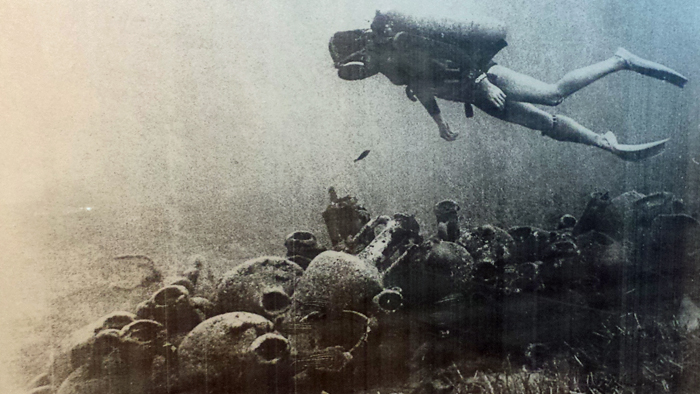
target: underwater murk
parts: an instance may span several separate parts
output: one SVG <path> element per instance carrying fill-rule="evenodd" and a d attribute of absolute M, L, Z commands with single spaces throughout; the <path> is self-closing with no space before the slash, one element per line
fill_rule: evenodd
<path fill-rule="evenodd" d="M 0 118 L 4 148 L 0 160 L 0 262 L 4 274 L 0 282 L 0 391 L 10 393 L 225 393 L 229 392 L 532 393 L 695 392 L 700 374 L 698 236 L 700 153 L 698 98 L 700 7 L 691 1 L 445 1 L 308 1 L 302 3 L 216 0 L 198 4 L 176 0 L 127 4 L 100 0 L 91 2 L 0 2 Z M 335 32 L 369 28 L 376 11 L 393 9 L 419 17 L 467 20 L 478 14 L 498 19 L 507 27 L 507 45 L 494 58 L 495 63 L 550 83 L 571 71 L 612 57 L 619 46 L 672 68 L 689 79 L 684 88 L 626 70 L 608 75 L 545 111 L 577 121 L 599 134 L 612 131 L 626 145 L 669 139 L 662 154 L 633 163 L 591 146 L 554 140 L 527 128 L 498 120 L 478 109 L 467 119 L 463 104 L 438 99 L 442 115 L 459 138 L 446 142 L 425 109 L 382 74 L 354 82 L 339 78 L 328 48 Z"/>

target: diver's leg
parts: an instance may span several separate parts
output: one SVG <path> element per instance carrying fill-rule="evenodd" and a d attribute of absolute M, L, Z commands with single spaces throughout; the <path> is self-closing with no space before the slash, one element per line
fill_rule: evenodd
<path fill-rule="evenodd" d="M 493 116 L 502 120 L 527 127 L 531 129 L 540 131 L 545 135 L 557 140 L 584 144 L 608 150 L 609 146 L 603 136 L 592 131 L 568 117 L 560 115 L 555 116 L 536 107 L 532 104 L 508 100 L 503 110 L 499 110 L 489 107 L 476 104 L 481 109 Z"/>
<path fill-rule="evenodd" d="M 654 156 L 662 152 L 668 139 L 637 145 L 623 145 L 618 143 L 616 137 L 611 131 L 602 135 L 594 132 L 568 117 L 561 115 L 552 115 L 528 103 L 506 101 L 504 109 L 499 110 L 482 103 L 475 104 L 482 110 L 495 117 L 508 122 L 518 124 L 539 131 L 544 135 L 559 141 L 579 143 L 599 148 L 612 153 L 624 160 L 637 161 Z"/>
<path fill-rule="evenodd" d="M 554 84 L 546 83 L 521 73 L 512 70 L 500 65 L 496 65 L 490 68 L 487 73 L 490 81 L 500 88 L 505 93 L 509 100 L 554 106 L 562 102 L 565 98 L 586 86 L 611 73 L 624 69 L 626 65 L 625 60 L 616 55 L 604 61 L 571 71 Z"/>
<path fill-rule="evenodd" d="M 553 106 L 557 105 L 570 95 L 588 85 L 611 73 L 622 70 L 629 70 L 658 79 L 666 81 L 682 88 L 688 80 L 681 74 L 665 66 L 639 57 L 620 47 L 614 56 L 606 60 L 571 71 L 554 84 L 546 83 L 499 65 L 492 66 L 487 72 L 490 81 L 501 89 L 511 100 Z"/>
<path fill-rule="evenodd" d="M 665 66 L 639 57 L 622 48 L 618 48 L 614 56 L 621 58 L 625 63 L 625 68 L 635 72 L 671 83 L 681 88 L 688 82 L 687 78 L 679 73 Z"/>

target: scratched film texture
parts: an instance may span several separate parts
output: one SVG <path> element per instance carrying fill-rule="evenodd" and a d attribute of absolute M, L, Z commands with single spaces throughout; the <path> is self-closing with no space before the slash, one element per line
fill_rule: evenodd
<path fill-rule="evenodd" d="M 48 346 L 74 329 L 112 310 L 124 296 L 110 290 L 110 275 L 104 262 L 119 254 L 149 255 L 167 275 L 185 267 L 191 255 L 203 255 L 217 273 L 242 260 L 262 255 L 284 253 L 283 236 L 297 229 L 308 229 L 329 243 L 320 213 L 328 203 L 327 187 L 356 196 L 373 215 L 403 212 L 415 214 L 425 231 L 434 232 L 433 204 L 448 197 L 460 202 L 465 223 L 552 227 L 562 213 L 580 214 L 591 192 L 608 189 L 613 196 L 632 189 L 645 193 L 667 190 L 684 199 L 691 213 L 699 212 L 700 142 L 700 84 L 700 4 L 689 0 L 648 0 L 632 2 L 609 0 L 565 0 L 419 1 L 313 0 L 298 2 L 275 0 L 144 1 L 2 0 L 0 31 L 0 268 L 0 392 L 12 393 L 44 368 Z M 382 76 L 351 83 L 337 79 L 326 46 L 334 31 L 367 27 L 376 10 L 396 7 L 416 13 L 448 15 L 454 19 L 476 12 L 499 18 L 509 26 L 509 46 L 495 58 L 501 64 L 550 82 L 570 70 L 608 57 L 620 46 L 673 67 L 691 79 L 685 90 L 631 73 L 616 73 L 576 94 L 553 111 L 573 117 L 597 132 L 611 130 L 629 144 L 671 137 L 665 154 L 642 163 L 627 163 L 597 149 L 550 140 L 524 128 L 499 122 L 478 111 L 473 119 L 464 119 L 460 104 L 441 103 L 446 118 L 461 137 L 453 143 L 444 142 L 424 110 Z M 358 163 L 352 161 L 367 148 L 372 152 Z"/>

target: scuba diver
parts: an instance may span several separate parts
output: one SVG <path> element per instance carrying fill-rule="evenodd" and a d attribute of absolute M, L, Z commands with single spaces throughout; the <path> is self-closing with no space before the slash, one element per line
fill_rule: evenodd
<path fill-rule="evenodd" d="M 613 133 L 597 134 L 567 116 L 550 114 L 532 104 L 556 106 L 573 93 L 609 74 L 622 70 L 629 70 L 683 87 L 688 79 L 666 66 L 638 57 L 620 47 L 611 58 L 570 72 L 553 84 L 543 82 L 495 63 L 491 59 L 506 45 L 506 29 L 500 22 L 486 18 L 466 23 L 418 19 L 395 12 L 382 13 L 378 11 L 369 29 L 337 32 L 328 45 L 340 78 L 347 80 L 360 80 L 382 73 L 395 85 L 406 85 L 406 95 L 413 101 L 420 101 L 437 125 L 442 139 L 454 141 L 459 133 L 453 132 L 441 114 L 436 98 L 464 103 L 465 116 L 473 116 L 472 105 L 499 119 L 527 127 L 559 141 L 581 143 L 608 151 L 625 160 L 634 161 L 654 156 L 662 152 L 668 139 L 637 145 L 620 144 Z"/>

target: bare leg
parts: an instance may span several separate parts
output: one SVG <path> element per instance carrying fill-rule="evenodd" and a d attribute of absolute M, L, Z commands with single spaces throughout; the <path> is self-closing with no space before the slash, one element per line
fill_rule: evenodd
<path fill-rule="evenodd" d="M 503 91 L 510 100 L 554 106 L 562 102 L 565 98 L 586 86 L 611 73 L 622 70 L 629 70 L 671 83 L 682 88 L 688 80 L 681 74 L 665 66 L 639 57 L 620 47 L 614 56 L 606 60 L 581 68 L 571 71 L 554 84 L 546 83 L 499 65 L 493 66 L 488 72 L 489 80 Z"/>
<path fill-rule="evenodd" d="M 503 91 L 509 100 L 554 106 L 559 104 L 568 96 L 588 85 L 609 74 L 626 68 L 625 60 L 616 55 L 604 61 L 569 72 L 557 82 L 553 84 L 546 83 L 499 65 L 493 66 L 488 72 L 489 80 Z"/>
<path fill-rule="evenodd" d="M 545 135 L 557 140 L 584 144 L 611 151 L 611 147 L 603 136 L 592 131 L 568 117 L 559 115 L 554 116 L 536 107 L 532 104 L 512 101 L 507 101 L 504 110 L 498 110 L 486 107 L 481 109 L 493 116 L 505 121 L 527 127 L 531 129 L 540 131 Z"/>
<path fill-rule="evenodd" d="M 487 105 L 481 105 L 480 108 L 489 114 L 502 120 L 521 125 L 539 131 L 544 135 L 559 141 L 579 143 L 599 148 L 612 153 L 624 160 L 637 161 L 652 157 L 662 152 L 668 139 L 650 142 L 645 144 L 629 145 L 619 144 L 614 134 L 610 132 L 600 135 L 581 125 L 569 117 L 558 115 L 554 116 L 528 103 L 506 101 L 504 109 L 499 110 Z"/>

